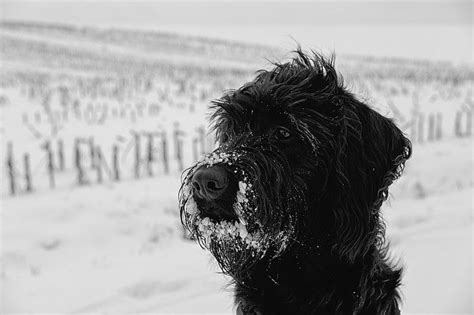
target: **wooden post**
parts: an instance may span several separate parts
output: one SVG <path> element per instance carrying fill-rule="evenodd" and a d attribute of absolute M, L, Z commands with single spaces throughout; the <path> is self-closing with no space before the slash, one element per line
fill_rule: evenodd
<path fill-rule="evenodd" d="M 435 138 L 435 115 L 431 113 L 430 113 L 428 117 L 428 141 L 433 141 Z"/>
<path fill-rule="evenodd" d="M 80 141 L 79 139 L 75 139 L 74 150 L 74 164 L 77 170 L 77 181 L 78 185 L 82 185 L 86 184 L 85 175 L 84 170 L 82 164 L 82 153 L 80 147 Z"/>
<path fill-rule="evenodd" d="M 32 190 L 31 172 L 30 163 L 30 158 L 28 153 L 25 153 L 24 156 L 24 169 L 25 187 L 27 188 L 25 188 L 27 192 L 31 192 Z"/>
<path fill-rule="evenodd" d="M 177 158 L 179 171 L 180 171 L 184 170 L 183 155 L 183 141 L 180 139 L 178 139 L 177 146 Z"/>
<path fill-rule="evenodd" d="M 137 132 L 134 136 L 135 140 L 135 163 L 134 172 L 135 178 L 139 178 L 140 176 L 140 154 L 141 156 L 140 149 L 140 136 Z"/>
<path fill-rule="evenodd" d="M 59 169 L 60 171 L 64 171 L 65 167 L 64 154 L 64 147 L 63 140 L 59 139 L 58 142 L 58 159 Z"/>
<path fill-rule="evenodd" d="M 418 142 L 422 143 L 424 140 L 424 115 L 420 114 L 419 116 L 418 125 Z"/>
<path fill-rule="evenodd" d="M 118 145 L 114 145 L 113 148 L 113 169 L 114 179 L 115 181 L 119 181 L 120 179 L 119 158 L 119 150 Z"/>
<path fill-rule="evenodd" d="M 153 147 L 154 149 L 154 136 L 152 133 L 148 133 L 147 136 L 148 140 L 147 147 L 147 163 L 146 165 L 148 176 L 153 176 L 153 169 L 152 165 L 154 160 Z"/>
<path fill-rule="evenodd" d="M 197 161 L 198 159 L 199 154 L 198 153 L 198 143 L 196 143 L 200 140 L 197 138 L 193 138 L 192 141 L 193 161 Z"/>
<path fill-rule="evenodd" d="M 176 123 L 174 123 L 173 142 L 174 148 L 174 153 L 175 159 L 179 159 L 179 142 L 180 134 L 179 125 L 176 121 Z"/>
<path fill-rule="evenodd" d="M 102 183 L 103 181 L 102 162 L 102 155 L 101 150 L 99 146 L 98 145 L 95 149 L 96 157 L 95 162 L 96 160 L 96 168 L 95 166 L 97 173 L 97 181 L 98 183 Z"/>
<path fill-rule="evenodd" d="M 13 152 L 13 147 L 11 142 L 8 142 L 7 149 L 7 160 L 6 165 L 7 163 L 8 174 L 10 185 L 10 194 L 15 196 L 16 192 L 16 175 L 14 163 Z"/>
<path fill-rule="evenodd" d="M 441 140 L 442 136 L 442 113 L 437 113 L 436 116 L 436 138 L 437 140 Z"/>
<path fill-rule="evenodd" d="M 460 137 L 461 135 L 461 112 L 457 111 L 459 112 L 456 112 L 455 121 L 455 127 L 454 125 L 455 132 L 455 136 Z"/>
<path fill-rule="evenodd" d="M 50 188 L 55 188 L 55 170 L 53 156 L 53 152 L 51 147 L 51 143 L 50 141 L 46 141 L 43 146 L 46 152 L 47 156 L 47 171 L 49 176 Z"/>
<path fill-rule="evenodd" d="M 166 134 L 164 131 L 162 134 L 162 155 L 164 170 L 165 174 L 169 174 L 169 167 L 168 152 L 168 148 Z"/>
<path fill-rule="evenodd" d="M 94 139 L 95 138 L 91 137 L 89 139 L 89 148 L 90 162 L 90 166 L 91 168 L 95 168 L 96 167 L 96 163 L 95 158 L 96 157 L 95 150 Z"/>
<path fill-rule="evenodd" d="M 184 133 L 184 132 L 179 129 L 179 123 L 176 122 L 174 125 L 174 129 L 173 136 L 175 159 L 176 159 L 178 163 L 178 167 L 180 171 L 184 169 L 183 156 L 183 142 L 181 138 Z"/>
<path fill-rule="evenodd" d="M 411 120 L 410 133 L 411 138 L 413 142 L 416 142 L 417 140 L 417 124 L 418 116 L 413 116 Z"/>
<path fill-rule="evenodd" d="M 419 138 L 418 135 L 418 122 L 421 116 L 419 108 L 419 99 L 418 92 L 416 89 L 412 94 L 412 105 L 411 114 L 412 120 L 411 118 L 412 123 L 411 128 L 411 137 L 415 143 Z"/>

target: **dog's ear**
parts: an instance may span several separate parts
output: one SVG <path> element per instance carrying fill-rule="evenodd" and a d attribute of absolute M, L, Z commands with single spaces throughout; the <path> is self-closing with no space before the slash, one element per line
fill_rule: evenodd
<path fill-rule="evenodd" d="M 371 188 L 370 195 L 367 196 L 373 210 L 378 211 L 383 201 L 387 199 L 389 186 L 401 175 L 405 165 L 406 160 L 411 156 L 411 142 L 395 124 L 392 120 L 385 117 L 364 105 L 361 115 L 362 125 L 367 128 L 362 130 L 362 135 L 364 144 L 364 158 L 368 158 L 367 159 L 370 175 L 367 180 Z M 362 120 L 367 119 L 367 121 Z"/>
<path fill-rule="evenodd" d="M 335 168 L 335 189 L 338 193 L 338 200 L 334 206 L 335 239 L 334 248 L 341 256 L 352 261 L 357 257 L 365 254 L 374 245 L 380 246 L 384 241 L 384 226 L 379 217 L 379 211 L 383 202 L 388 196 L 388 189 L 392 182 L 400 176 L 403 170 L 405 162 L 411 155 L 411 143 L 391 120 L 377 113 L 366 105 L 351 98 L 344 104 L 340 121 L 338 140 L 338 156 Z"/>

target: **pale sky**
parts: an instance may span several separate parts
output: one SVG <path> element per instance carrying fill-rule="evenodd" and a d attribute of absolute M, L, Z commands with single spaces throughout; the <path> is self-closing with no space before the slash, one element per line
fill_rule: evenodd
<path fill-rule="evenodd" d="M 472 61 L 472 1 L 417 1 L 413 2 L 373 0 L 367 1 L 348 0 L 340 1 L 234 1 L 152 1 L 70 1 L 8 1 L 2 0 L 0 6 L 0 19 L 8 20 L 36 21 L 107 27 L 112 26 L 145 29 L 164 30 L 182 33 L 275 45 L 284 48 L 294 49 L 296 40 L 308 49 L 334 50 L 338 53 L 410 57 L 434 59 Z"/>

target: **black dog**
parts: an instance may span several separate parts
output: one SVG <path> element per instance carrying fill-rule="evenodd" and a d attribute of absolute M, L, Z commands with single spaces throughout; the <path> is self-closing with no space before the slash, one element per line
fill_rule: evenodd
<path fill-rule="evenodd" d="M 234 278 L 237 312 L 241 314 L 399 314 L 399 295 L 397 288 L 400 284 L 401 270 L 389 264 L 384 238 L 384 225 L 379 213 L 382 202 L 387 198 L 389 185 L 400 175 L 411 152 L 411 144 L 392 121 L 382 116 L 357 99 L 345 89 L 333 66 L 334 62 L 316 54 L 310 57 L 299 50 L 291 62 L 276 65 L 272 71 L 260 71 L 253 81 L 215 101 L 213 120 L 220 147 L 188 171 L 180 191 L 181 220 L 201 246 L 211 250 L 223 272 Z"/>

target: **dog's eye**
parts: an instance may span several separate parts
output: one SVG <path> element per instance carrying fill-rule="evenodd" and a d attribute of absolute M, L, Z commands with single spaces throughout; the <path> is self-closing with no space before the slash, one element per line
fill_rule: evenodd
<path fill-rule="evenodd" d="M 276 133 L 275 134 L 277 139 L 282 140 L 288 140 L 291 136 L 291 134 L 289 130 L 285 128 L 281 127 L 280 127 L 276 129 Z"/>

